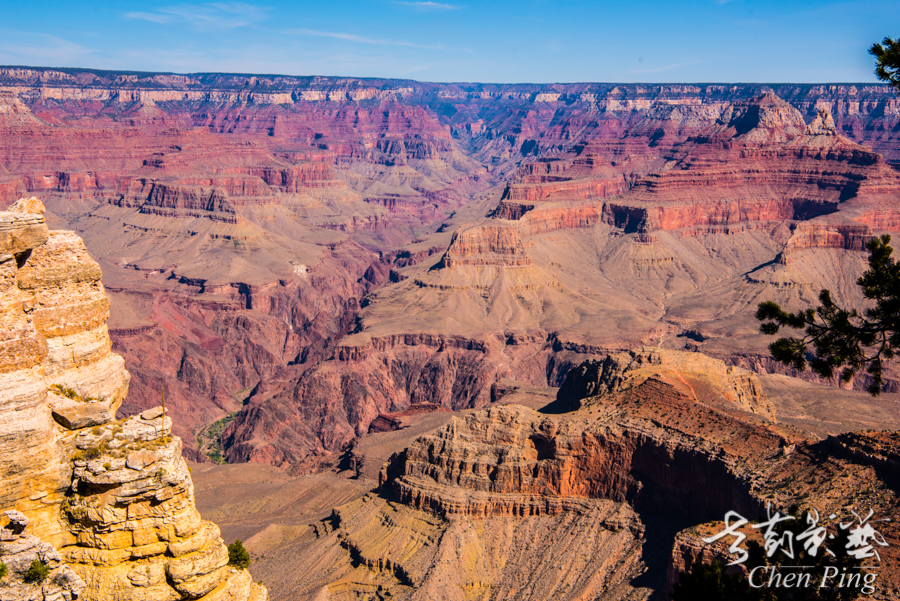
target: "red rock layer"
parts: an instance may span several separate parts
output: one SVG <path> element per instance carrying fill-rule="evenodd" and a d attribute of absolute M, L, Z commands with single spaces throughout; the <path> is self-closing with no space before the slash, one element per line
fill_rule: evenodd
<path fill-rule="evenodd" d="M 136 129 L 87 130 L 72 128 L 37 128 L 7 130 L 8 141 L 0 158 L 7 169 L 20 175 L 26 189 L 34 193 L 88 193 L 96 197 L 117 199 L 126 206 L 132 206 L 141 200 L 142 189 L 162 178 L 175 179 L 175 183 L 187 186 L 202 186 L 218 188 L 228 195 L 238 197 L 272 197 L 279 192 L 296 193 L 308 188 L 343 187 L 344 183 L 336 181 L 328 166 L 321 163 L 294 166 L 275 158 L 267 149 L 253 142 L 235 143 L 204 132 L 171 132 L 161 135 L 148 135 Z"/>
<path fill-rule="evenodd" d="M 895 184 L 873 153 L 836 139 L 839 131 L 900 157 L 893 128 L 900 119 L 895 98 L 884 86 L 777 86 L 799 114 L 769 97 L 732 107 L 733 102 L 761 95 L 759 86 L 622 86 L 586 84 L 546 86 L 442 85 L 400 81 L 215 75 L 166 75 L 0 68 L 0 82 L 9 92 L 2 103 L 0 162 L 12 180 L 54 199 L 53 209 L 81 227 L 99 230 L 112 211 L 131 210 L 121 227 L 146 239 L 165 240 L 158 253 L 137 260 L 99 235 L 95 244 L 112 263 L 147 268 L 137 273 L 164 281 L 130 283 L 115 294 L 148 307 L 155 325 L 125 322 L 117 339 L 135 373 L 135 405 L 149 406 L 166 386 L 182 413 L 205 423 L 251 399 L 232 432 L 233 458 L 292 464 L 335 451 L 376 416 L 433 394 L 448 406 L 478 405 L 506 359 L 478 336 L 450 330 L 434 335 L 433 345 L 393 343 L 372 354 L 367 345 L 338 344 L 343 335 L 372 325 L 356 318 L 364 295 L 383 283 L 408 278 L 402 268 L 425 248 L 448 248 L 440 267 L 502 269 L 506 275 L 536 271 L 529 236 L 567 228 L 610 228 L 615 235 L 677 229 L 692 235 L 764 231 L 759 220 L 824 218 L 836 208 L 848 212 L 825 228 L 853 219 L 892 223 L 889 199 Z M 262 282 L 239 276 L 213 283 L 200 272 L 180 269 L 188 251 L 171 249 L 173 229 L 196 235 L 194 247 L 223 252 L 221 240 L 233 245 L 244 269 L 270 262 L 292 266 Z M 569 352 L 544 344 L 553 335 L 540 330 L 539 340 L 514 350 L 539 354 L 522 371 L 537 383 L 564 369 Z M 492 215 L 507 222 L 463 228 L 478 194 L 512 174 L 506 198 Z M 409 284 L 420 281 L 440 292 L 462 289 L 488 296 L 486 282 L 432 280 L 409 271 Z M 398 247 L 452 228 L 458 232 L 452 243 L 439 236 L 401 258 Z M 381 331 L 371 340 L 427 339 L 432 332 Z M 631 260 L 628 267 L 659 262 L 679 271 L 681 258 L 670 255 Z M 815 234 L 816 244 L 856 245 L 854 237 Z M 546 285 L 551 276 L 509 284 L 516 294 Z M 528 299 L 548 312 L 571 301 Z M 326 256 L 319 264 L 299 265 L 297 253 Z M 360 243 L 337 249 L 335 231 Z M 368 206 L 350 201 L 349 187 L 369 200 Z M 287 238 L 301 244 L 265 254 Z M 827 139 L 830 144 L 791 144 L 791 140 Z M 316 276 L 315 284 L 297 283 L 303 271 Z M 95 207 L 99 200 L 118 202 L 122 207 Z M 472 341 L 473 348 L 456 348 L 455 340 Z M 835 127 L 818 110 L 829 108 Z"/>
<path fill-rule="evenodd" d="M 590 205 L 575 203 L 525 211 L 499 206 L 493 217 L 519 219 L 530 234 L 565 227 L 588 227 L 596 223 L 596 214 L 602 212 L 603 221 L 626 232 L 643 232 L 724 226 L 763 221 L 808 220 L 840 210 L 839 204 L 852 199 L 853 212 L 865 211 L 864 206 L 883 207 L 900 185 L 896 172 L 886 166 L 880 156 L 835 134 L 834 130 L 821 127 L 811 134 L 796 109 L 770 94 L 726 108 L 715 123 L 695 131 L 685 143 L 672 145 L 666 152 L 668 166 L 635 179 L 633 186 L 620 179 L 620 198 Z M 583 170 L 553 163 L 554 180 L 566 177 L 585 178 L 545 184 L 532 166 L 522 170 L 508 190 L 510 201 L 520 197 L 533 201 L 552 198 L 553 189 L 567 190 L 558 197 L 565 200 L 578 197 L 578 187 L 617 183 L 612 179 L 597 180 Z M 857 219 L 891 224 L 890 211 L 869 212 Z M 610 195 L 597 190 L 597 198 Z"/>
<path fill-rule="evenodd" d="M 873 211 L 866 212 L 854 219 L 854 220 L 867 225 L 873 230 L 895 232 L 900 231 L 900 215 L 895 211 Z"/>
<path fill-rule="evenodd" d="M 174 291 L 158 290 L 147 296 L 154 326 L 111 330 L 116 350 L 128 357 L 142 358 L 129 366 L 132 374 L 131 391 L 121 410 L 128 415 L 156 405 L 162 389 L 173 412 L 192 417 L 175 426 L 175 432 L 193 441 L 192 428 L 215 421 L 222 412 L 236 411 L 252 394 L 264 399 L 291 385 L 291 380 L 330 354 L 336 340 L 353 328 L 359 299 L 369 288 L 388 276 L 386 271 L 366 274 L 377 257 L 352 244 L 334 248 L 300 280 L 277 282 L 263 286 L 240 284 L 216 287 L 185 279 Z M 204 460 L 190 445 L 184 450 L 192 460 Z M 125 289 L 110 291 L 126 297 L 143 294 Z M 208 399 L 206 404 L 197 406 L 197 397 Z"/>
<path fill-rule="evenodd" d="M 454 233 L 449 247 L 437 267 L 451 268 L 456 266 L 465 265 L 477 266 L 486 265 L 525 266 L 532 264 L 532 260 L 527 256 L 516 229 L 503 226 L 485 225 L 460 232 Z"/>
<path fill-rule="evenodd" d="M 25 193 L 24 187 L 20 177 L 14 176 L 4 177 L 0 174 L 0 204 L 5 205 L 11 204 L 19 198 L 23 197 Z"/>
<path fill-rule="evenodd" d="M 847 224 L 835 225 L 802 223 L 797 226 L 781 254 L 781 263 L 790 263 L 790 257 L 795 251 L 814 248 L 829 248 L 859 251 L 865 250 L 867 243 L 871 237 L 871 230 L 868 226 Z"/>
<path fill-rule="evenodd" d="M 368 433 L 392 431 L 404 427 L 402 418 L 412 416 L 448 410 L 433 403 L 417 403 L 412 405 L 407 409 L 402 411 L 379 414 L 369 425 Z"/>

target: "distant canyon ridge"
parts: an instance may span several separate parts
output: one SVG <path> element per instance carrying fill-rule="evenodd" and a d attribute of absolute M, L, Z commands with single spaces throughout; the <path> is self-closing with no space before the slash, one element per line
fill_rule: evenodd
<path fill-rule="evenodd" d="M 840 303 L 864 306 L 855 282 L 866 266 L 865 242 L 873 235 L 900 231 L 900 102 L 887 86 L 864 84 L 515 84 L 439 84 L 400 80 L 224 74 L 168 74 L 0 66 L 0 199 L 4 207 L 25 196 L 38 196 L 47 207 L 49 225 L 77 231 L 100 266 L 111 302 L 110 335 L 132 378 L 122 415 L 155 407 L 163 394 L 188 458 L 205 461 L 205 428 L 229 415 L 234 419 L 212 443 L 230 461 L 256 461 L 304 474 L 329 466 L 379 417 L 427 402 L 453 409 L 484 406 L 512 379 L 524 386 L 559 386 L 572 366 L 644 345 L 676 350 L 696 350 L 759 373 L 786 372 L 771 360 L 753 315 L 759 301 L 774 300 L 793 309 L 814 305 L 820 288 L 830 288 Z M 900 373 L 889 372 L 888 391 L 900 392 Z"/>

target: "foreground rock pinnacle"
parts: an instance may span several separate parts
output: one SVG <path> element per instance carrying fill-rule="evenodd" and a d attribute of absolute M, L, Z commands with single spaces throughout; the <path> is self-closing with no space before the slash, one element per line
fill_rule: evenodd
<path fill-rule="evenodd" d="M 8 576 L 0 582 L 0 599 L 81 599 L 102 601 L 202 599 L 206 601 L 265 601 L 267 589 L 252 582 L 249 572 L 228 566 L 228 553 L 215 524 L 202 520 L 194 505 L 193 484 L 181 453 L 181 440 L 171 435 L 172 422 L 159 407 L 120 421 L 112 419 L 127 394 L 129 377 L 121 357 L 113 352 L 106 325 L 110 307 L 101 280 L 101 272 L 76 234 L 66 231 L 47 231 L 40 200 L 22 199 L 0 215 L 0 426 L 4 434 L 0 443 L 0 510 L 5 510 L 5 523 L 0 531 L 0 558 L 8 567 Z M 36 560 L 50 570 L 42 580 L 23 576 Z"/>

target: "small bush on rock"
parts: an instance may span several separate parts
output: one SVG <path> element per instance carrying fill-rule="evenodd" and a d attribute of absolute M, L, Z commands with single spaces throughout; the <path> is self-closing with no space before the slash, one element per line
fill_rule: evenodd
<path fill-rule="evenodd" d="M 245 569 L 249 566 L 250 558 L 249 554 L 244 547 L 241 540 L 239 539 L 229 545 L 228 544 L 229 560 L 229 565 L 242 569 Z"/>
<path fill-rule="evenodd" d="M 34 560 L 29 569 L 24 575 L 23 579 L 27 582 L 34 583 L 41 583 L 49 576 L 50 570 L 48 566 L 39 560 Z"/>
<path fill-rule="evenodd" d="M 72 400 L 79 400 L 80 396 L 77 390 L 71 387 L 66 386 L 61 384 L 54 384 L 49 387 L 49 390 Z"/>

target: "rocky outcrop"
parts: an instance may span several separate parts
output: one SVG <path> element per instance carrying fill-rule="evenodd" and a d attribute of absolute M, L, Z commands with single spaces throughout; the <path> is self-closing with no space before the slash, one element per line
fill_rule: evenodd
<path fill-rule="evenodd" d="M 603 364 L 587 363 L 581 373 L 606 374 L 593 388 L 569 392 L 579 399 L 582 408 L 553 416 L 513 404 L 460 415 L 395 455 L 380 473 L 381 491 L 340 507 L 316 526 L 317 541 L 308 548 L 316 569 L 301 568 L 295 580 L 299 594 L 349 598 L 348 590 L 378 590 L 409 599 L 464 599 L 472 591 L 514 591 L 518 599 L 640 599 L 668 594 L 680 573 L 699 561 L 730 558 L 725 541 L 709 545 L 700 539 L 722 529 L 721 518 L 730 510 L 755 519 L 770 501 L 781 511 L 793 503 L 835 511 L 852 519 L 848 509 L 863 505 L 889 521 L 878 522 L 889 546 L 879 548 L 884 563 L 898 535 L 891 463 L 896 459 L 898 439 L 892 432 L 849 435 L 821 442 L 805 441 L 803 433 L 775 424 L 718 386 L 725 381 L 738 388 L 750 384 L 746 378 L 730 379 L 724 364 L 695 353 L 669 353 L 646 349 L 616 356 Z M 897 576 L 881 573 L 883 591 L 890 591 Z M 564 552 L 567 566 L 544 572 L 547 561 L 554 567 Z"/>
<path fill-rule="evenodd" d="M 799 111 L 770 91 L 767 91 L 760 96 L 748 101 L 739 101 L 728 106 L 724 109 L 714 125 L 697 135 L 698 139 L 711 141 L 739 139 L 749 145 L 761 145 L 783 144 L 807 132 L 807 127 Z"/>
<path fill-rule="evenodd" d="M 160 407 L 119 423 L 112 419 L 128 391 L 129 375 L 120 356 L 112 352 L 106 325 L 110 307 L 102 283 L 100 270 L 74 232 L 46 230 L 41 201 L 22 199 L 0 216 L 7 237 L 2 242 L 4 301 L 2 319 L 3 352 L 0 356 L 0 418 L 3 424 L 3 460 L 0 466 L 1 502 L 12 525 L 0 532 L 0 555 L 12 574 L 0 587 L 4 599 L 53 598 L 99 600 L 213 599 L 265 600 L 265 589 L 252 584 L 246 572 L 227 568 L 227 551 L 214 525 L 201 520 L 194 506 L 192 486 L 181 452 L 181 440 L 171 436 L 171 421 Z M 22 576 L 36 559 L 51 569 L 43 585 L 22 582 Z M 21 533 L 28 524 L 30 534 Z"/>
<path fill-rule="evenodd" d="M 502 226 L 484 225 L 454 234 L 448 249 L 438 264 L 436 268 L 452 268 L 459 265 L 501 265 L 514 267 L 527 266 L 533 263 L 525 251 L 516 229 Z"/>
<path fill-rule="evenodd" d="M 6 568 L 5 576 L 0 582 L 0 598 L 10 601 L 42 601 L 48 599 L 58 599 L 62 601 L 70 601 L 81 598 L 86 585 L 71 568 L 64 563 L 57 549 L 52 545 L 25 531 L 30 521 L 23 513 L 13 510 L 7 510 L 4 517 L 10 522 L 0 530 L 0 561 Z M 34 573 L 33 567 L 36 563 L 44 567 L 46 574 Z"/>
<path fill-rule="evenodd" d="M 57 395 L 49 389 L 56 384 L 73 389 L 72 396 L 92 398 L 105 409 L 115 411 L 127 391 L 128 377 L 120 357 L 112 355 L 105 324 L 108 308 L 99 279 L 99 269 L 89 257 L 79 239 L 68 232 L 49 233 L 42 214 L 43 208 L 39 201 L 18 201 L 11 212 L 0 213 L 5 235 L 1 248 L 3 297 L 0 362 L 0 389 L 3 401 L 0 413 L 4 431 L 3 442 L 5 448 L 0 466 L 3 482 L 0 506 L 23 511 L 32 521 L 31 533 L 54 544 L 62 534 L 57 513 L 70 475 L 67 458 L 57 448 L 58 433 L 51 415 L 51 402 Z"/>
<path fill-rule="evenodd" d="M 689 573 L 696 563 L 711 564 L 716 561 L 727 564 L 734 560 L 728 551 L 728 544 L 722 539 L 711 544 L 704 541 L 703 538 L 712 538 L 720 529 L 721 521 L 713 524 L 707 524 L 683 530 L 676 535 L 672 548 L 671 557 L 666 569 L 666 582 L 664 590 L 671 592 L 683 573 Z M 747 576 L 747 571 L 739 564 L 734 566 L 726 566 L 726 573 L 742 576 Z M 747 525 L 740 531 L 748 536 L 754 536 L 755 532 Z"/>
<path fill-rule="evenodd" d="M 779 263 L 788 264 L 797 251 L 815 248 L 828 248 L 859 251 L 865 250 L 867 242 L 872 238 L 872 230 L 865 225 L 843 224 L 829 225 L 825 224 L 802 223 L 797 225 L 787 242 L 779 258 Z"/>
<path fill-rule="evenodd" d="M 563 418 L 545 417 L 530 409 L 509 405 L 456 420 L 436 434 L 418 439 L 384 472 L 383 480 L 396 498 L 405 504 L 449 517 L 460 515 L 473 517 L 554 515 L 578 508 L 583 499 L 602 498 L 629 503 L 645 510 L 662 511 L 664 504 L 671 515 L 716 516 L 720 508 L 733 507 L 755 512 L 759 506 L 738 483 L 724 484 L 732 463 L 708 462 L 696 447 L 700 442 L 631 428 L 588 426 Z M 667 394 L 674 405 L 692 402 L 659 380 L 652 379 L 636 386 L 632 399 L 658 399 Z M 717 480 L 723 484 L 716 496 L 705 493 Z M 679 489 L 674 483 L 689 480 L 694 485 L 688 490 Z M 751 436 L 761 436 L 760 443 L 769 437 L 760 431 Z"/>
<path fill-rule="evenodd" d="M 30 295 L 30 313 L 36 330 L 47 340 L 48 354 L 43 363 L 45 381 L 49 382 L 50 394 L 55 397 L 61 396 L 58 390 L 74 388 L 84 398 L 94 397 L 107 406 L 113 415 L 125 398 L 129 379 L 122 358 L 112 352 L 106 324 L 109 312 L 109 303 L 102 284 L 100 267 L 89 255 L 80 238 L 72 232 L 52 231 L 46 244 L 34 249 L 26 262 L 17 272 L 18 286 L 23 293 Z"/>
<path fill-rule="evenodd" d="M 88 585 L 91 596 L 101 599 L 217 598 L 232 588 L 236 599 L 264 600 L 264 589 L 253 585 L 248 593 L 240 590 L 246 587 L 246 573 L 227 566 L 228 553 L 215 525 L 202 520 L 194 507 L 192 482 L 181 454 L 181 440 L 171 437 L 171 421 L 160 407 L 119 422 L 110 422 L 94 428 L 81 430 L 75 438 L 73 486 L 63 505 L 63 514 L 75 542 L 62 549 L 63 556 Z"/>
<path fill-rule="evenodd" d="M 740 367 L 728 366 L 722 361 L 699 353 L 645 348 L 622 353 L 611 354 L 602 361 L 588 361 L 569 372 L 559 391 L 557 401 L 572 410 L 579 408 L 584 399 L 618 393 L 640 384 L 649 377 L 668 381 L 677 389 L 701 402 L 715 404 L 717 400 L 724 400 L 741 410 L 759 415 L 771 421 L 776 421 L 775 411 L 756 375 Z M 703 383 L 695 386 L 686 379 Z M 720 408 L 728 407 L 720 404 Z"/>
<path fill-rule="evenodd" d="M 406 410 L 395 412 L 381 413 L 369 424 L 368 433 L 390 431 L 399 429 L 404 427 L 404 418 L 435 412 L 448 411 L 448 410 L 438 405 L 431 403 L 414 403 Z"/>

